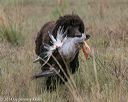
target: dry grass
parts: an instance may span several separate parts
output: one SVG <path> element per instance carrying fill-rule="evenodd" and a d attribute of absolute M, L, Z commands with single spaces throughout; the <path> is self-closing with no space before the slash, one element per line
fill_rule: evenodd
<path fill-rule="evenodd" d="M 1 0 L 0 3 L 0 26 L 7 26 L 10 22 L 16 26 L 16 30 L 21 32 L 25 39 L 24 43 L 20 46 L 14 46 L 6 40 L 0 40 L 0 96 L 2 97 L 29 98 L 38 97 L 44 102 L 128 102 L 128 40 L 128 4 L 127 0 L 90 0 L 69 0 L 62 0 L 62 3 L 58 0 L 53 1 L 49 0 Z M 32 63 L 36 56 L 34 52 L 35 45 L 34 44 L 34 40 L 37 33 L 43 24 L 48 21 L 57 19 L 58 15 L 68 14 L 73 12 L 76 13 L 81 16 L 81 17 L 85 23 L 86 31 L 91 34 L 91 38 L 88 42 L 93 50 L 93 57 L 86 61 L 81 52 L 79 57 L 80 61 L 80 68 L 78 72 L 74 75 L 72 77 L 73 84 L 67 83 L 66 85 L 58 86 L 57 90 L 51 93 L 47 92 L 45 87 L 45 79 L 31 80 L 31 75 L 36 72 L 40 71 L 39 67 L 40 65 Z M 9 21 L 4 19 L 9 19 Z M 1 20 L 2 17 L 4 20 Z"/>

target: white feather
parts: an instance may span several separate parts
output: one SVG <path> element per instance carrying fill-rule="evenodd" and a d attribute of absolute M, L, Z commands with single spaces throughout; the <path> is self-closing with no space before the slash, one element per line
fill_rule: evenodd
<path fill-rule="evenodd" d="M 86 36 L 83 34 L 82 33 L 82 37 L 78 37 L 70 38 L 65 39 L 64 43 L 59 49 L 59 53 L 68 61 L 72 61 L 74 58 L 76 54 L 79 50 L 80 48 L 79 47 L 79 43 L 83 42 L 85 40 Z"/>

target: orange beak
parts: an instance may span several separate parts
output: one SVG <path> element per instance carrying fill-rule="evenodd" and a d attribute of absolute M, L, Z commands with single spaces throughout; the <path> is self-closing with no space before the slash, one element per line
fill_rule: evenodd
<path fill-rule="evenodd" d="M 88 44 L 84 41 L 84 47 L 83 45 L 82 50 L 86 59 L 88 59 L 89 55 L 91 54 L 91 50 Z"/>

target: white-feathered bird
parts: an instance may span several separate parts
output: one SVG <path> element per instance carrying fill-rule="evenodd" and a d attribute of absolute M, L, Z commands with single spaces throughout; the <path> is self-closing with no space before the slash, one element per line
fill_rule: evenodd
<path fill-rule="evenodd" d="M 87 46 L 87 47 L 90 52 L 90 48 L 88 47 L 86 41 L 85 43 L 86 35 L 84 34 L 83 33 L 81 37 L 69 37 L 65 36 L 67 35 L 67 31 L 66 29 L 64 33 L 63 27 L 59 27 L 59 29 L 58 29 L 56 38 L 53 36 L 51 32 L 48 32 L 49 36 L 51 40 L 52 45 L 51 46 L 47 44 L 44 44 L 44 48 L 48 51 L 44 52 L 42 52 L 34 62 L 36 62 L 43 59 L 45 62 L 49 62 L 48 61 L 52 55 L 55 50 L 58 49 L 58 52 L 62 55 L 60 56 L 64 57 L 67 62 L 69 61 L 69 64 L 74 58 L 74 57 L 78 51 L 82 48 L 83 48 L 84 45 Z M 84 54 L 86 51 L 84 52 L 84 48 L 83 50 Z"/>

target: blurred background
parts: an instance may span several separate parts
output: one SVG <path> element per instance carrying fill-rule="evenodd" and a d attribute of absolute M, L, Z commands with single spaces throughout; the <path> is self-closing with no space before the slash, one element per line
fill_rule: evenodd
<path fill-rule="evenodd" d="M 3 97 L 28 98 L 39 97 L 41 102 L 128 102 L 128 1 L 126 0 L 0 0 L 0 96 Z M 35 39 L 36 35 L 43 25 L 44 24 L 49 21 L 56 20 L 61 16 L 72 13 L 77 14 L 81 17 L 84 22 L 85 26 L 85 32 L 90 33 L 91 37 L 87 42 L 90 46 L 93 53 L 93 57 L 87 60 L 83 57 L 83 53 L 80 53 L 79 59 L 80 61 L 80 67 L 78 72 L 74 75 L 72 75 L 71 81 L 65 85 L 59 86 L 56 91 L 50 93 L 46 89 L 45 82 L 45 78 L 40 79 L 36 80 L 31 80 L 31 76 L 36 72 L 40 71 L 40 64 L 34 64 L 33 61 L 36 57 L 35 52 Z"/>

